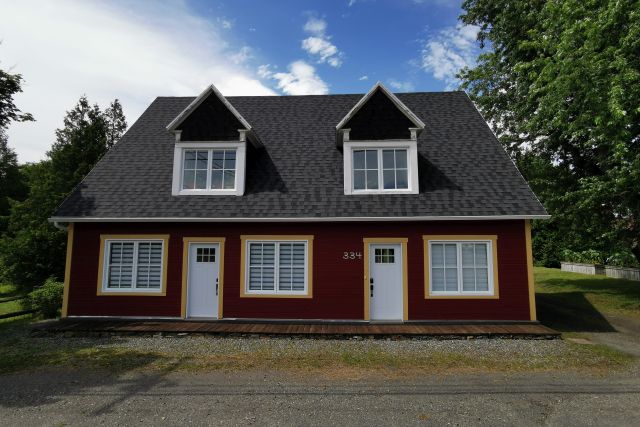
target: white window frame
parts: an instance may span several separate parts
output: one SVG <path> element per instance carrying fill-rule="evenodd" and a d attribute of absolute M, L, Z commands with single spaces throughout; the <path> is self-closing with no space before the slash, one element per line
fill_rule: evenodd
<path fill-rule="evenodd" d="M 101 289 L 102 293 L 138 293 L 161 294 L 165 293 L 165 252 L 167 249 L 165 243 L 165 239 L 146 238 L 132 239 L 127 237 L 122 239 L 104 239 L 104 257 L 102 261 L 103 268 L 102 275 L 102 285 Z M 133 261 L 132 270 L 132 288 L 108 288 L 108 282 L 109 262 L 112 243 L 134 243 Z M 160 287 L 156 288 L 137 288 L 137 282 L 138 254 L 139 248 L 139 243 L 157 243 L 161 243 L 160 283 Z"/>
<path fill-rule="evenodd" d="M 244 194 L 245 186 L 246 152 L 246 141 L 237 142 L 221 141 L 191 142 L 181 142 L 175 142 L 173 172 L 172 195 L 176 196 L 185 195 L 233 195 L 240 196 Z M 210 189 L 212 152 L 216 150 L 236 150 L 235 189 Z M 191 150 L 208 150 L 207 189 L 182 189 L 183 182 L 184 153 Z"/>
<path fill-rule="evenodd" d="M 245 241 L 245 249 L 244 282 L 244 295 L 256 295 L 291 296 L 307 296 L 309 293 L 309 276 L 310 242 L 304 239 L 288 240 L 249 239 Z M 303 243 L 305 248 L 304 281 L 304 289 L 301 291 L 279 291 L 279 285 L 280 266 L 279 253 L 280 244 L 290 244 L 292 243 Z M 250 246 L 252 243 L 265 244 L 275 244 L 274 253 L 274 290 L 250 290 L 249 286 L 250 276 Z"/>
<path fill-rule="evenodd" d="M 389 194 L 419 194 L 417 140 L 385 140 L 383 141 L 344 141 L 343 150 L 344 182 L 344 191 L 345 195 Z M 353 165 L 353 153 L 360 150 L 378 150 L 378 189 L 372 189 L 358 190 L 354 189 L 353 176 L 354 176 Z M 384 189 L 383 178 L 382 151 L 386 149 L 391 150 L 407 150 L 407 171 L 408 189 Z"/>
<path fill-rule="evenodd" d="M 429 276 L 428 291 L 430 296 L 459 296 L 463 297 L 470 296 L 495 296 L 494 275 L 493 240 L 477 239 L 466 239 L 462 240 L 427 240 L 428 250 L 427 265 Z M 463 291 L 462 286 L 462 245 L 466 243 L 483 243 L 487 245 L 487 261 L 488 291 Z M 433 272 L 431 263 L 432 255 L 432 244 L 456 244 L 458 291 L 433 291 Z"/>

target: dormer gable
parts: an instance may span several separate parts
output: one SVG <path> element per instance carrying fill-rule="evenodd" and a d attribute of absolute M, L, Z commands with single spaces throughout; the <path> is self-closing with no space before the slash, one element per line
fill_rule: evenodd
<path fill-rule="evenodd" d="M 243 195 L 245 186 L 247 141 L 258 147 L 262 145 L 259 139 L 249 123 L 217 89 L 214 85 L 210 85 L 165 128 L 174 134 L 175 138 L 172 190 L 173 196 L 202 195 Z"/>
<path fill-rule="evenodd" d="M 208 87 L 191 103 L 167 126 L 167 130 L 175 134 L 177 142 L 184 141 L 200 142 L 205 141 L 237 141 L 246 137 L 251 143 L 257 147 L 261 145 L 258 137 L 250 124 L 217 89 L 213 84 Z"/>
<path fill-rule="evenodd" d="M 344 141 L 355 140 L 366 140 L 370 141 L 381 140 L 395 140 L 416 139 L 418 134 L 424 129 L 425 125 L 412 111 L 380 82 L 377 82 L 368 93 L 363 96 L 336 127 L 337 135 L 337 146 L 342 146 Z"/>

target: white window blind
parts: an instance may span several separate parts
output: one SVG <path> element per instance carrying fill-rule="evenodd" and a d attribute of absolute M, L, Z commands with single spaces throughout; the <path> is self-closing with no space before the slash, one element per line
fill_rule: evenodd
<path fill-rule="evenodd" d="M 430 262 L 430 288 L 433 293 L 454 294 L 484 294 L 492 292 L 492 282 L 490 274 L 490 254 L 492 249 L 490 242 L 429 242 Z"/>
<path fill-rule="evenodd" d="M 105 290 L 160 290 L 162 286 L 163 255 L 164 245 L 163 241 L 119 241 L 107 240 L 106 245 L 107 254 L 106 261 L 106 282 Z"/>
<path fill-rule="evenodd" d="M 262 242 L 250 241 L 248 245 L 248 266 L 247 289 L 249 293 L 257 293 L 272 294 L 283 293 L 287 294 L 304 293 L 307 288 L 307 243 L 295 241 L 269 242 Z"/>

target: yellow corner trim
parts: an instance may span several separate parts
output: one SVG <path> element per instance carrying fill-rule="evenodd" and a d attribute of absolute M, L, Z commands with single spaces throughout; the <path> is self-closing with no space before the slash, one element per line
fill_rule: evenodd
<path fill-rule="evenodd" d="M 100 246 L 98 272 L 97 285 L 97 296 L 146 296 L 151 297 L 166 296 L 168 262 L 169 238 L 168 234 L 157 235 L 153 234 L 111 234 L 107 235 L 100 235 Z M 159 292 L 116 292 L 104 291 L 103 287 L 105 248 L 107 240 L 163 240 L 163 266 L 161 288 Z"/>
<path fill-rule="evenodd" d="M 302 298 L 309 299 L 313 298 L 313 245 L 314 235 L 241 235 L 241 251 L 240 274 L 240 298 Z M 307 260 L 308 285 L 306 294 L 252 294 L 246 292 L 246 251 L 247 241 L 306 241 L 308 249 Z"/>
<path fill-rule="evenodd" d="M 529 300 L 530 316 L 530 320 L 534 321 L 537 320 L 536 306 L 535 293 L 535 284 L 533 268 L 532 240 L 531 233 L 531 220 L 525 220 L 525 240 L 526 248 L 527 268 L 528 288 Z"/>
<path fill-rule="evenodd" d="M 423 261 L 424 271 L 424 289 L 425 299 L 499 299 L 498 261 L 497 250 L 498 235 L 423 235 L 423 247 L 424 257 Z M 490 241 L 492 250 L 493 277 L 494 293 L 491 295 L 432 295 L 430 291 L 429 245 L 429 241 L 473 241 L 476 240 Z"/>
<path fill-rule="evenodd" d="M 408 265 L 407 248 L 408 238 L 378 237 L 372 238 L 363 238 L 364 248 L 364 316 L 364 320 L 369 321 L 370 319 L 370 308 L 369 277 L 370 271 L 369 248 L 371 244 L 385 244 L 387 243 L 400 244 L 402 252 L 403 288 L 403 321 L 407 321 L 409 319 L 408 312 Z"/>
<path fill-rule="evenodd" d="M 65 271 L 64 280 L 63 301 L 61 313 L 61 318 L 66 318 L 68 315 L 68 306 L 70 287 L 70 279 L 71 271 L 72 257 L 74 234 L 74 223 L 69 223 L 67 230 L 67 241 L 66 256 Z"/>
<path fill-rule="evenodd" d="M 182 269 L 181 308 L 181 317 L 186 320 L 187 314 L 186 310 L 187 306 L 188 267 L 189 255 L 189 245 L 192 243 L 215 243 L 219 244 L 219 272 L 218 301 L 218 319 L 223 319 L 223 310 L 224 270 L 224 256 L 225 250 L 224 246 L 226 239 L 222 237 L 183 237 L 183 244 Z"/>

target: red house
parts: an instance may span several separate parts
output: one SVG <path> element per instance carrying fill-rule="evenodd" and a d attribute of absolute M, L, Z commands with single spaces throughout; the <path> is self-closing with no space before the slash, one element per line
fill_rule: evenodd
<path fill-rule="evenodd" d="M 212 85 L 198 97 L 158 97 L 124 136 L 95 167 L 50 219 L 69 230 L 63 316 L 169 318 L 397 321 L 535 321 L 530 219 L 549 217 L 465 92 L 392 94 L 379 82 L 366 95 L 223 97 Z"/>

